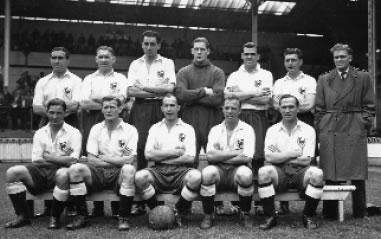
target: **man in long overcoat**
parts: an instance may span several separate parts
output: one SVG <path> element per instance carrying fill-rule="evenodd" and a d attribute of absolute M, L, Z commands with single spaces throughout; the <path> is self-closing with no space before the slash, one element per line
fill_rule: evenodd
<path fill-rule="evenodd" d="M 324 173 L 324 178 L 327 184 L 336 184 L 339 182 L 351 180 L 356 189 L 352 195 L 354 217 L 363 218 L 366 214 L 366 194 L 365 181 L 368 177 L 367 140 L 367 134 L 372 124 L 375 113 L 375 97 L 373 89 L 373 82 L 367 72 L 360 71 L 350 65 L 352 58 L 352 49 L 347 45 L 338 43 L 330 49 L 336 68 L 320 76 L 318 82 L 316 100 L 316 116 L 315 125 L 318 132 L 320 143 L 320 166 Z M 323 215 L 327 218 L 334 219 L 337 214 L 337 202 L 333 201 L 323 203 Z"/>

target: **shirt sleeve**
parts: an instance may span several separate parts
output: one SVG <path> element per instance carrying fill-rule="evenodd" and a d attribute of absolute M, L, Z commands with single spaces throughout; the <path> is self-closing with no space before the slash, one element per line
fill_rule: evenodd
<path fill-rule="evenodd" d="M 91 88 L 91 78 L 89 76 L 85 77 L 85 78 L 81 87 L 80 100 L 81 101 L 85 100 L 89 100 L 90 98 L 92 86 Z"/>
<path fill-rule="evenodd" d="M 168 83 L 171 83 L 175 85 L 176 84 L 176 80 L 175 67 L 173 60 L 169 59 L 167 59 L 166 62 L 167 62 L 166 65 L 166 74 L 168 78 Z"/>
<path fill-rule="evenodd" d="M 101 128 L 97 126 L 100 126 L 98 125 L 94 125 L 91 129 L 89 135 L 86 147 L 87 153 L 92 154 L 97 156 L 100 152 L 99 153 L 98 136 L 99 138 Z"/>
<path fill-rule="evenodd" d="M 137 60 L 134 60 L 130 65 L 127 77 L 128 78 L 130 82 L 130 83 L 129 87 L 130 86 L 134 85 L 138 80 L 139 76 L 138 74 L 139 70 L 138 72 L 138 67 Z"/>
<path fill-rule="evenodd" d="M 221 69 L 217 68 L 214 73 L 213 85 L 212 87 L 214 94 L 211 96 L 206 96 L 198 100 L 199 103 L 212 106 L 221 106 L 223 103 L 224 99 L 225 79 L 225 75 L 223 71 Z"/>
<path fill-rule="evenodd" d="M 226 84 L 225 91 L 224 89 L 225 94 L 227 92 L 231 92 L 233 91 L 233 87 L 235 86 L 234 78 L 235 80 L 235 73 L 233 72 L 228 78 Z"/>
<path fill-rule="evenodd" d="M 271 148 L 270 146 L 272 145 L 277 146 L 276 137 L 274 137 L 272 128 L 270 127 L 267 131 L 265 138 L 264 147 L 264 153 L 266 154 L 264 155 L 273 153 L 274 152 L 270 150 Z"/>
<path fill-rule="evenodd" d="M 303 148 L 303 157 L 313 157 L 315 156 L 316 138 L 316 134 L 315 130 L 311 127 L 310 126 L 307 132 L 308 132 L 308 134 L 305 140 L 306 140 L 305 146 Z"/>
<path fill-rule="evenodd" d="M 278 95 L 282 94 L 280 84 L 281 79 L 279 79 L 276 81 L 275 82 L 273 86 L 273 95 L 276 96 L 280 96 Z"/>
<path fill-rule="evenodd" d="M 44 100 L 44 96 L 42 86 L 43 85 L 41 80 L 43 80 L 44 79 L 40 79 L 37 83 L 35 87 L 33 101 L 33 105 L 43 105 Z"/>
<path fill-rule="evenodd" d="M 37 160 L 43 159 L 43 155 L 44 149 L 42 140 L 43 136 L 41 135 L 41 131 L 37 131 L 34 136 L 33 138 L 32 155 L 32 162 L 36 161 Z"/>
<path fill-rule="evenodd" d="M 216 133 L 216 129 L 214 126 L 210 131 L 210 132 L 208 136 L 208 140 L 206 153 L 210 152 L 211 151 L 216 150 L 216 144 L 218 144 L 218 137 Z"/>
<path fill-rule="evenodd" d="M 77 77 L 76 77 L 72 80 L 74 81 L 73 88 L 73 96 L 72 101 L 80 102 L 79 101 L 81 100 L 81 96 L 82 82 L 81 78 Z"/>
<path fill-rule="evenodd" d="M 203 87 L 194 89 L 188 89 L 188 80 L 193 80 L 191 79 L 186 79 L 189 77 L 187 73 L 185 67 L 178 72 L 178 73 L 176 77 L 176 85 L 174 93 L 179 100 L 179 103 L 189 103 L 193 101 L 201 98 L 205 96 L 205 90 Z"/>
<path fill-rule="evenodd" d="M 306 86 L 306 93 L 309 94 L 316 94 L 316 90 L 317 84 L 315 78 L 311 77 L 308 77 L 308 80 Z"/>
<path fill-rule="evenodd" d="M 188 130 L 188 138 L 187 136 L 185 140 L 186 150 L 185 155 L 188 155 L 193 157 L 196 156 L 196 141 L 195 132 L 192 126 L 190 126 Z"/>
<path fill-rule="evenodd" d="M 149 130 L 148 135 L 145 147 L 145 152 L 152 150 L 155 150 L 155 139 L 154 134 L 155 136 L 155 129 L 153 125 Z"/>
<path fill-rule="evenodd" d="M 72 134 L 70 140 L 70 144 L 73 151 L 70 156 L 70 157 L 74 158 L 78 160 L 81 154 L 82 136 L 79 130 L 75 129 Z"/>
<path fill-rule="evenodd" d="M 131 134 L 131 136 L 128 142 L 128 146 L 127 147 L 132 151 L 131 154 L 132 155 L 137 155 L 137 149 L 138 137 L 138 133 L 135 127 L 133 126 L 131 126 L 131 128 L 130 132 L 127 132 Z"/>
<path fill-rule="evenodd" d="M 255 153 L 255 133 L 252 127 L 250 126 L 245 129 L 245 137 L 243 154 L 247 157 L 252 159 Z"/>

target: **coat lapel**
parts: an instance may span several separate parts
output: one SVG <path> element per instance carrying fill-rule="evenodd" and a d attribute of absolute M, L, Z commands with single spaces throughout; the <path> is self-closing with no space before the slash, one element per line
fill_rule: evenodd
<path fill-rule="evenodd" d="M 348 73 L 348 74 L 342 85 L 342 89 L 337 93 L 339 93 L 335 101 L 335 103 L 336 103 L 342 99 L 354 88 L 355 84 L 355 79 L 357 78 L 357 74 L 356 71 L 354 71 L 353 67 L 350 67 Z M 340 77 L 337 72 L 336 70 L 337 77 Z"/>

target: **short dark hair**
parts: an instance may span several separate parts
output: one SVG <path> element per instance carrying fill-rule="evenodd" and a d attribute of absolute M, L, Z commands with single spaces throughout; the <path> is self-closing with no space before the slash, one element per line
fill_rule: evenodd
<path fill-rule="evenodd" d="M 257 48 L 257 45 L 253 42 L 247 42 L 243 45 L 242 50 L 244 50 L 244 48 Z"/>
<path fill-rule="evenodd" d="M 108 46 L 100 46 L 96 49 L 96 53 L 97 55 L 100 50 L 104 50 L 109 51 L 114 57 L 115 55 L 115 53 L 113 48 Z"/>
<path fill-rule="evenodd" d="M 284 58 L 286 55 L 295 54 L 297 55 L 299 59 L 303 59 L 303 52 L 298 48 L 286 48 L 283 53 Z"/>
<path fill-rule="evenodd" d="M 142 35 L 142 41 L 144 41 L 144 37 L 155 37 L 158 44 L 159 43 L 161 42 L 161 38 L 159 33 L 157 31 L 151 30 L 147 30 L 143 32 Z"/>
<path fill-rule="evenodd" d="M 58 51 L 63 51 L 65 54 L 65 58 L 68 59 L 70 58 L 70 52 L 64 47 L 54 47 L 51 51 L 50 53 L 52 54 L 53 52 Z"/>
<path fill-rule="evenodd" d="M 347 51 L 348 54 L 351 55 L 352 55 L 353 52 L 349 45 L 340 43 L 336 43 L 330 50 L 330 51 L 332 54 L 336 51 L 342 50 Z"/>
<path fill-rule="evenodd" d="M 240 99 L 236 96 L 228 96 L 230 97 L 226 97 L 224 101 L 224 105 L 226 101 L 228 101 L 237 100 L 239 103 L 239 108 L 241 108 L 241 103 Z"/>
<path fill-rule="evenodd" d="M 195 40 L 194 38 L 193 45 L 198 42 L 202 42 L 205 43 L 206 47 L 207 48 L 209 49 L 210 48 L 210 44 L 206 37 L 197 37 Z"/>
<path fill-rule="evenodd" d="M 294 98 L 296 103 L 296 106 L 299 107 L 300 103 L 298 99 L 293 95 L 289 94 L 285 94 L 281 96 L 279 100 L 279 106 L 281 105 L 281 101 L 284 99 L 290 98 Z"/>
<path fill-rule="evenodd" d="M 51 99 L 47 104 L 47 105 L 46 109 L 49 110 L 51 106 L 61 106 L 64 112 L 65 111 L 66 111 L 67 106 L 64 100 L 57 98 L 53 98 L 55 99 Z"/>
<path fill-rule="evenodd" d="M 174 97 L 176 100 L 176 104 L 179 105 L 178 100 L 178 98 L 172 93 L 167 93 L 163 96 L 162 101 L 162 105 L 165 98 L 170 98 Z"/>
<path fill-rule="evenodd" d="M 104 97 L 103 97 L 102 101 L 102 105 L 103 107 L 103 103 L 106 102 L 115 101 L 117 102 L 117 106 L 119 107 L 122 106 L 122 101 L 118 98 L 114 96 L 106 96 Z"/>

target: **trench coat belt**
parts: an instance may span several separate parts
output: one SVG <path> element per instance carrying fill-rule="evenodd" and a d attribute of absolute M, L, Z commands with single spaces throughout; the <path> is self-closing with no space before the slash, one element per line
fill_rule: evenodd
<path fill-rule="evenodd" d="M 330 108 L 326 110 L 326 113 L 348 113 L 361 112 L 363 111 L 361 107 L 350 106 L 348 107 L 338 107 Z"/>

